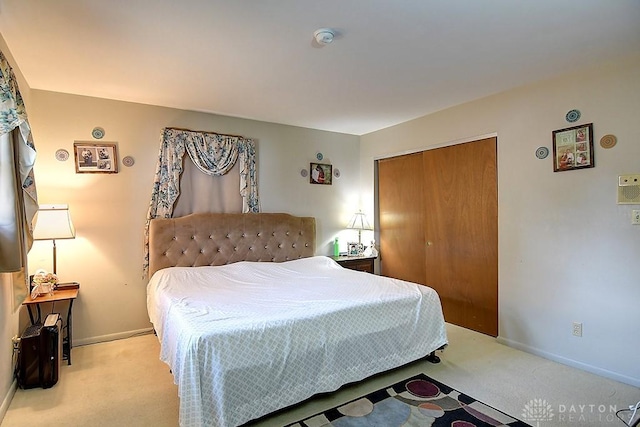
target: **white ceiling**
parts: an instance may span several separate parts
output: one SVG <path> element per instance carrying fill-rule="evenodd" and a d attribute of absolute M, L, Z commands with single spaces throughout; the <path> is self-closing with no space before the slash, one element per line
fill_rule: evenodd
<path fill-rule="evenodd" d="M 640 53 L 640 0 L 129 0 L 0 0 L 0 31 L 30 88 L 157 105 L 360 135 L 511 88 Z M 331 27 L 339 33 L 333 43 L 320 48 L 313 40 L 313 32 L 320 27 Z"/>

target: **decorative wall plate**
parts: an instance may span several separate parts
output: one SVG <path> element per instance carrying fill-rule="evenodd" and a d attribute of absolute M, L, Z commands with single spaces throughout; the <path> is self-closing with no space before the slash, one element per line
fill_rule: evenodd
<path fill-rule="evenodd" d="M 323 160 L 323 154 L 321 152 L 317 152 L 319 153 L 316 153 L 316 159 L 319 161 Z"/>
<path fill-rule="evenodd" d="M 536 151 L 536 157 L 539 159 L 544 159 L 548 156 L 549 152 L 549 149 L 546 147 L 539 147 Z"/>
<path fill-rule="evenodd" d="M 96 139 L 101 139 L 104 137 L 105 133 L 104 129 L 100 127 L 95 127 L 92 131 L 92 136 Z"/>
<path fill-rule="evenodd" d="M 134 165 L 135 163 L 135 161 L 133 157 L 131 156 L 125 156 L 122 160 L 123 165 L 127 167 L 130 167 Z"/>
<path fill-rule="evenodd" d="M 568 112 L 567 113 L 565 117 L 567 122 L 573 123 L 580 119 L 581 115 L 580 111 L 576 109 L 573 109 Z"/>
<path fill-rule="evenodd" d="M 301 169 L 300 171 L 300 175 L 305 178 L 308 176 L 308 171 L 305 169 Z"/>
<path fill-rule="evenodd" d="M 58 149 L 55 153 L 55 158 L 59 161 L 66 161 L 69 157 L 69 153 L 67 150 L 63 149 Z"/>
<path fill-rule="evenodd" d="M 604 148 L 607 149 L 611 148 L 615 146 L 617 142 L 617 138 L 613 135 L 611 134 L 607 134 L 602 137 L 600 141 L 600 145 Z"/>
<path fill-rule="evenodd" d="M 334 168 L 333 174 L 335 178 L 340 178 L 341 174 L 340 170 L 336 168 Z"/>

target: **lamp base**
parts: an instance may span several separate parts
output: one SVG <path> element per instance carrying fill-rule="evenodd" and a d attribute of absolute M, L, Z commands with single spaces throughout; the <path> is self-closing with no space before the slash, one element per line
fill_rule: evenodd
<path fill-rule="evenodd" d="M 53 274 L 57 274 L 57 252 L 55 239 L 53 239 Z"/>

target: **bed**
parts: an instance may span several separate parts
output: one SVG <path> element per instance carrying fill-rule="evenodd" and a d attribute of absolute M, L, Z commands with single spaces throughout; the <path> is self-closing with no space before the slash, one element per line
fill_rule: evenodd
<path fill-rule="evenodd" d="M 196 214 L 174 219 L 155 219 L 150 222 L 150 278 L 147 288 L 147 308 L 161 345 L 160 358 L 169 365 L 178 388 L 181 426 L 236 426 L 299 402 L 319 393 L 333 391 L 344 385 L 403 365 L 431 354 L 448 344 L 439 296 L 430 288 L 398 280 L 343 268 L 329 257 L 315 256 L 315 218 L 262 213 L 258 214 Z"/>

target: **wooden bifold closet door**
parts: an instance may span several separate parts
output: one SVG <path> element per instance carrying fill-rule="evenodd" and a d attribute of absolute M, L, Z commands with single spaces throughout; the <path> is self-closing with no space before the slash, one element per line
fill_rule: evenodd
<path fill-rule="evenodd" d="M 378 193 L 381 269 L 383 275 L 423 284 L 434 288 L 440 296 L 446 321 L 464 327 L 493 336 L 498 335 L 498 259 L 496 137 L 386 159 L 378 160 Z"/>

